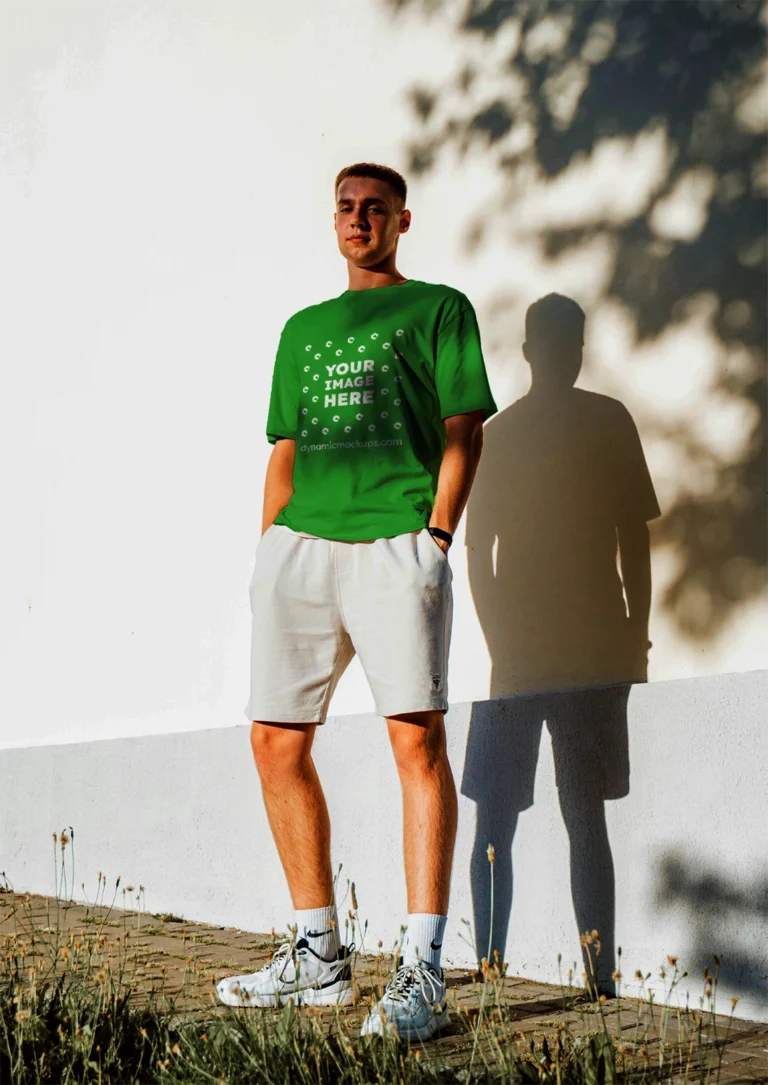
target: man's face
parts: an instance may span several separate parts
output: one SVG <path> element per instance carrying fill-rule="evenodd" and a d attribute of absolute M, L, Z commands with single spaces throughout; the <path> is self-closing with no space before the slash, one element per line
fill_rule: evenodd
<path fill-rule="evenodd" d="M 395 251 L 400 233 L 405 233 L 410 224 L 410 212 L 402 209 L 397 195 L 388 183 L 376 179 L 348 177 L 343 180 L 338 188 L 334 220 L 339 249 L 342 255 L 358 267 L 368 268 L 381 264 Z"/>

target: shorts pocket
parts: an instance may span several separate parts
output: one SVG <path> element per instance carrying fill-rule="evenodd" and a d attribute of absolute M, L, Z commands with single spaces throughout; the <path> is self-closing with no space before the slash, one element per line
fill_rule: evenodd
<path fill-rule="evenodd" d="M 448 551 L 443 550 L 436 539 L 425 529 L 423 532 L 431 546 L 436 549 L 441 558 L 446 561 L 448 560 Z"/>
<path fill-rule="evenodd" d="M 275 536 L 280 534 L 276 530 L 277 525 L 273 524 L 260 536 L 256 546 L 255 552 L 253 573 L 251 579 L 251 584 L 264 578 L 266 574 L 266 564 L 268 560 L 268 556 L 273 548 L 272 544 Z"/>
<path fill-rule="evenodd" d="M 448 569 L 448 575 L 452 576 L 452 569 L 448 559 L 448 555 L 425 528 L 416 533 L 416 545 L 420 562 L 425 568 L 440 569 L 442 565 Z"/>

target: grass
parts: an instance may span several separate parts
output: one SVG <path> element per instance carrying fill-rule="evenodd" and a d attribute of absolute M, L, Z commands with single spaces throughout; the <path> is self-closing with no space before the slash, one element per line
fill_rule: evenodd
<path fill-rule="evenodd" d="M 672 997 L 684 975 L 673 957 L 662 970 L 666 998 L 658 1005 L 651 994 L 637 1004 L 620 998 L 621 972 L 616 973 L 619 1042 L 612 1035 L 604 996 L 589 999 L 573 985 L 574 968 L 562 986 L 562 1018 L 548 1035 L 524 1036 L 504 990 L 505 967 L 496 954 L 492 963 L 484 957 L 478 981 L 479 1006 L 459 1008 L 453 1016 L 467 1043 L 454 1049 L 358 1035 L 359 1026 L 346 1011 L 297 1009 L 290 1005 L 275 1011 L 234 1010 L 215 1005 L 193 990 L 203 1009 L 195 1014 L 178 1010 L 177 1000 L 154 986 L 142 988 L 129 959 L 131 937 L 157 927 L 140 929 L 140 912 L 134 928 L 124 911 L 122 923 L 113 915 L 120 879 L 115 884 L 111 905 L 104 906 L 106 879 L 101 873 L 92 922 L 81 932 L 64 931 L 61 912 L 68 905 L 58 894 L 73 882 L 62 878 L 65 848 L 73 836 L 71 829 L 57 862 L 57 897 L 43 924 L 33 913 L 29 897 L 14 897 L 14 931 L 3 938 L 0 966 L 0 1082 L 9 1085 L 49 1082 L 124 1085 L 152 1082 L 222 1083 L 250 1085 L 391 1082 L 404 1085 L 506 1083 L 552 1085 L 684 1081 L 713 1085 L 720 1080 L 723 1049 L 729 1036 L 718 1032 L 715 1008 L 719 962 L 704 977 L 704 996 L 697 1011 L 672 1007 Z M 587 984 L 595 985 L 601 943 L 597 931 L 583 935 Z M 192 955 L 185 962 L 181 995 L 192 991 L 195 962 Z M 352 907 L 345 922 L 356 929 L 357 903 L 352 885 Z M 160 977 L 154 965 L 140 980 L 154 984 Z M 621 1029 L 621 1011 L 634 1018 L 634 1027 Z M 202 946 L 211 940 L 204 937 L 190 940 Z M 643 985 L 651 977 L 637 973 Z"/>
<path fill-rule="evenodd" d="M 70 966 L 58 979 L 26 983 L 20 977 L 6 976 L 0 987 L 0 1010 L 4 1023 L 0 1051 L 0 1081 L 11 1083 L 44 1082 L 167 1082 L 291 1083 L 436 1082 L 592 1082 L 616 1080 L 612 1048 L 605 1037 L 572 1040 L 559 1032 L 553 1045 L 531 1043 L 528 1053 L 520 1053 L 509 1035 L 495 1028 L 493 1058 L 484 1057 L 470 1070 L 426 1057 L 427 1049 L 399 1044 L 396 1040 L 350 1035 L 342 1015 L 295 1010 L 290 1004 L 278 1012 L 229 1011 L 206 1022 L 172 1022 L 173 1004 L 152 1003 L 142 1009 L 135 1008 L 121 978 L 111 973 L 91 985 Z"/>

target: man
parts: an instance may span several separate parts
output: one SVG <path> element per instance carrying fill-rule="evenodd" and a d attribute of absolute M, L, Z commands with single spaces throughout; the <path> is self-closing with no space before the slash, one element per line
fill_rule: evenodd
<path fill-rule="evenodd" d="M 348 264 L 349 289 L 337 297 L 297 313 L 284 326 L 275 363 L 266 434 L 274 447 L 266 475 L 263 524 L 250 591 L 253 622 L 250 699 L 245 711 L 252 724 L 252 746 L 268 817 L 295 907 L 296 943 L 283 945 L 269 965 L 254 974 L 221 981 L 219 998 L 231 1005 L 269 1006 L 291 999 L 312 1004 L 348 1003 L 352 998 L 350 947 L 340 946 L 333 892 L 328 811 L 311 755 L 315 728 L 323 723 L 338 680 L 356 651 L 373 692 L 377 713 L 385 717 L 402 788 L 405 871 L 409 914 L 401 965 L 363 1025 L 363 1034 L 392 1031 L 404 1038 L 428 1039 L 447 1019 L 440 953 L 445 929 L 457 812 L 456 790 L 446 752 L 447 669 L 452 616 L 452 574 L 446 554 L 467 501 L 482 448 L 482 422 L 497 411 L 485 370 L 475 312 L 465 296 L 450 287 L 405 278 L 395 266 L 399 239 L 411 226 L 405 179 L 387 167 L 362 162 L 341 171 L 336 180 L 334 221 L 339 249 Z"/>

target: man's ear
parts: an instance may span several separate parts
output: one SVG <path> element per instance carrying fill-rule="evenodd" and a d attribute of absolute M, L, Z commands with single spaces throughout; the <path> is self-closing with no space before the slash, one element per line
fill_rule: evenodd
<path fill-rule="evenodd" d="M 409 209 L 405 209 L 401 212 L 400 233 L 408 232 L 411 222 L 411 213 Z"/>

